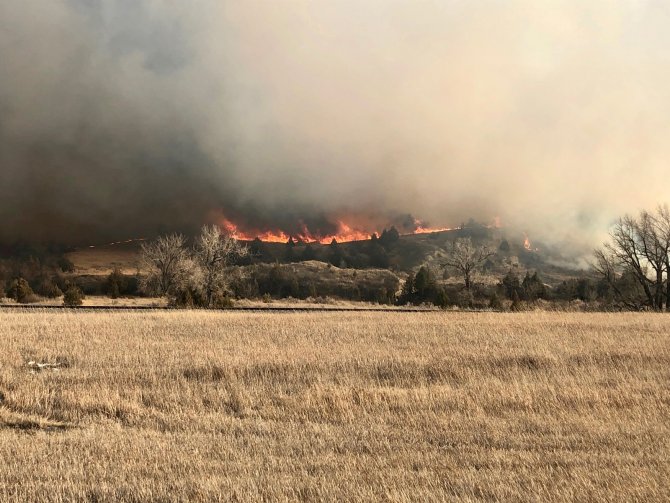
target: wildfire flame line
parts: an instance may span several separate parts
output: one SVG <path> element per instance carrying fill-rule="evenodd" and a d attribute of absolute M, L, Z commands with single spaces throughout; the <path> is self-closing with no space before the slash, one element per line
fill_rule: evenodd
<path fill-rule="evenodd" d="M 378 231 L 370 232 L 354 228 L 343 221 L 338 221 L 338 233 L 321 236 L 316 236 L 310 232 L 306 225 L 302 225 L 302 231 L 290 235 L 281 230 L 265 231 L 254 233 L 241 231 L 235 223 L 219 214 L 218 225 L 233 237 L 241 241 L 252 241 L 257 238 L 264 242 L 279 243 L 285 243 L 292 239 L 308 243 L 330 244 L 333 240 L 340 242 L 362 241 L 370 239 L 372 234 L 381 235 Z M 452 231 L 461 227 L 430 227 L 420 220 L 415 219 L 414 223 L 416 227 L 412 232 L 401 234 L 405 236 Z M 116 241 L 108 243 L 87 246 L 91 249 L 101 247 L 119 245 L 145 241 L 144 237 Z M 499 217 L 495 217 L 492 224 L 486 226 L 490 228 L 497 228 L 501 226 Z M 528 250 L 532 250 L 528 237 L 525 235 L 524 247 Z"/>
<path fill-rule="evenodd" d="M 346 242 L 367 240 L 374 234 L 381 235 L 377 230 L 372 232 L 355 228 L 341 220 L 337 222 L 338 229 L 336 233 L 322 236 L 313 234 L 304 224 L 300 232 L 289 234 L 281 230 L 272 230 L 253 233 L 243 231 L 232 221 L 224 217 L 219 217 L 219 226 L 232 236 L 241 241 L 251 241 L 257 238 L 265 242 L 285 243 L 292 239 L 307 243 L 330 244 L 334 239 L 338 242 Z M 418 219 L 414 222 L 416 227 L 413 231 L 402 235 L 428 234 L 455 230 L 460 227 L 431 227 L 426 225 Z M 500 227 L 497 216 L 491 227 Z"/>
<path fill-rule="evenodd" d="M 413 232 L 412 232 L 407 235 L 418 234 L 428 234 L 438 232 L 442 232 L 454 230 L 459 228 L 442 227 L 440 228 L 434 228 L 423 225 L 425 224 L 416 218 L 414 222 L 416 226 Z"/>
<path fill-rule="evenodd" d="M 311 243 L 329 244 L 334 239 L 339 242 L 366 240 L 370 238 L 370 233 L 350 227 L 344 222 L 338 221 L 338 233 L 321 236 L 316 236 L 311 233 L 308 228 L 304 225 L 301 231 L 290 235 L 281 230 L 267 231 L 252 234 L 240 230 L 236 224 L 224 217 L 219 224 L 219 225 L 232 236 L 239 240 L 246 241 L 251 241 L 257 238 L 265 242 L 286 242 L 290 239 Z"/>

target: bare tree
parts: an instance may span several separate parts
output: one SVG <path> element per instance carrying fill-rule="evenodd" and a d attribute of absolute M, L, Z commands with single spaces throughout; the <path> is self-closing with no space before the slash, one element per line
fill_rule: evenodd
<path fill-rule="evenodd" d="M 604 244 L 602 248 L 595 250 L 595 260 L 594 268 L 608 283 L 619 300 L 629 307 L 638 307 L 639 301 L 626 295 L 618 286 L 618 282 L 626 271 L 631 273 L 639 285 L 643 293 L 644 303 L 656 310 L 663 310 L 665 304 L 666 310 L 670 302 L 670 278 L 668 274 L 670 270 L 670 211 L 667 206 L 659 206 L 655 212 L 642 211 L 637 218 L 627 215 L 619 219 L 610 233 L 610 242 Z"/>
<path fill-rule="evenodd" d="M 248 248 L 242 244 L 231 235 L 221 233 L 219 227 L 212 225 L 203 227 L 195 247 L 195 259 L 202 272 L 202 285 L 207 305 L 212 307 L 215 294 L 226 289 L 227 283 L 226 269 L 234 260 L 248 255 Z"/>
<path fill-rule="evenodd" d="M 189 270 L 191 265 L 188 251 L 185 245 L 185 238 L 177 233 L 165 236 L 161 236 L 154 241 L 142 244 L 141 255 L 141 260 L 143 268 L 146 272 L 141 285 L 143 290 L 163 296 L 174 294 L 180 285 L 189 275 Z"/>
<path fill-rule="evenodd" d="M 670 310 L 670 209 L 667 204 L 658 206 L 655 217 L 656 228 L 660 241 L 665 244 L 665 267 L 666 281 L 665 290 L 666 310 Z"/>
<path fill-rule="evenodd" d="M 605 249 L 602 248 L 594 250 L 595 262 L 592 266 L 595 271 L 600 274 L 612 290 L 616 298 L 628 308 L 635 309 L 639 307 L 635 300 L 630 298 L 619 286 L 619 281 L 623 273 L 620 263 L 616 260 L 614 256 Z"/>
<path fill-rule="evenodd" d="M 451 252 L 443 263 L 443 265 L 454 269 L 460 273 L 464 279 L 466 289 L 470 290 L 472 282 L 472 273 L 482 266 L 487 259 L 496 253 L 485 247 L 478 247 L 473 244 L 471 238 L 467 238 L 459 238 L 452 244 Z"/>

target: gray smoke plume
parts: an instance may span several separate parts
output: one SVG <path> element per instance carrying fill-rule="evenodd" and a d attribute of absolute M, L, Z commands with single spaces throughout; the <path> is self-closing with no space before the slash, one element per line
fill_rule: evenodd
<path fill-rule="evenodd" d="M 587 248 L 600 239 L 614 216 L 667 200 L 670 193 L 669 159 L 670 75 L 667 71 L 670 11 L 664 1 L 457 1 L 339 0 L 296 1 L 24 0 L 0 5 L 0 241 L 53 241 L 75 244 L 192 230 L 223 215 L 251 231 L 278 228 L 290 233 L 304 224 L 317 234 L 333 232 L 340 217 L 374 230 L 409 213 L 438 226 L 457 225 L 470 217 L 487 222 L 496 217 L 536 238 Z"/>

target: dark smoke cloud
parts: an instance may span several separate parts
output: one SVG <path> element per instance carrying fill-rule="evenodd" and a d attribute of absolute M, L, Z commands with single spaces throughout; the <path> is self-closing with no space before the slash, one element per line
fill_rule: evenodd
<path fill-rule="evenodd" d="M 318 235 L 332 233 L 339 218 L 350 218 L 369 228 L 400 220 L 409 212 L 437 226 L 456 225 L 470 217 L 489 222 L 496 216 L 536 237 L 587 248 L 600 239 L 614 216 L 667 200 L 670 187 L 667 164 L 670 94 L 667 54 L 670 14 L 663 1 L 534 2 L 353 0 L 308 2 L 120 0 L 25 0 L 0 3 L 0 241 L 57 241 L 74 244 L 152 235 L 170 230 L 192 231 L 215 215 L 225 215 L 250 229 L 281 228 L 290 234 L 305 224 Z"/>

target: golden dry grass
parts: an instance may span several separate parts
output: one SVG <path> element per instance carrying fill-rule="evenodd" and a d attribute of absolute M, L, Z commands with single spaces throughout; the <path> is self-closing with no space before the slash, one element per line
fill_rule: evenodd
<path fill-rule="evenodd" d="M 83 312 L 0 312 L 0 501 L 226 501 L 230 500 L 549 501 L 569 500 L 662 501 L 670 497 L 670 316 L 646 314 L 343 313 Z M 58 369 L 35 370 L 28 362 L 58 364 Z"/>

